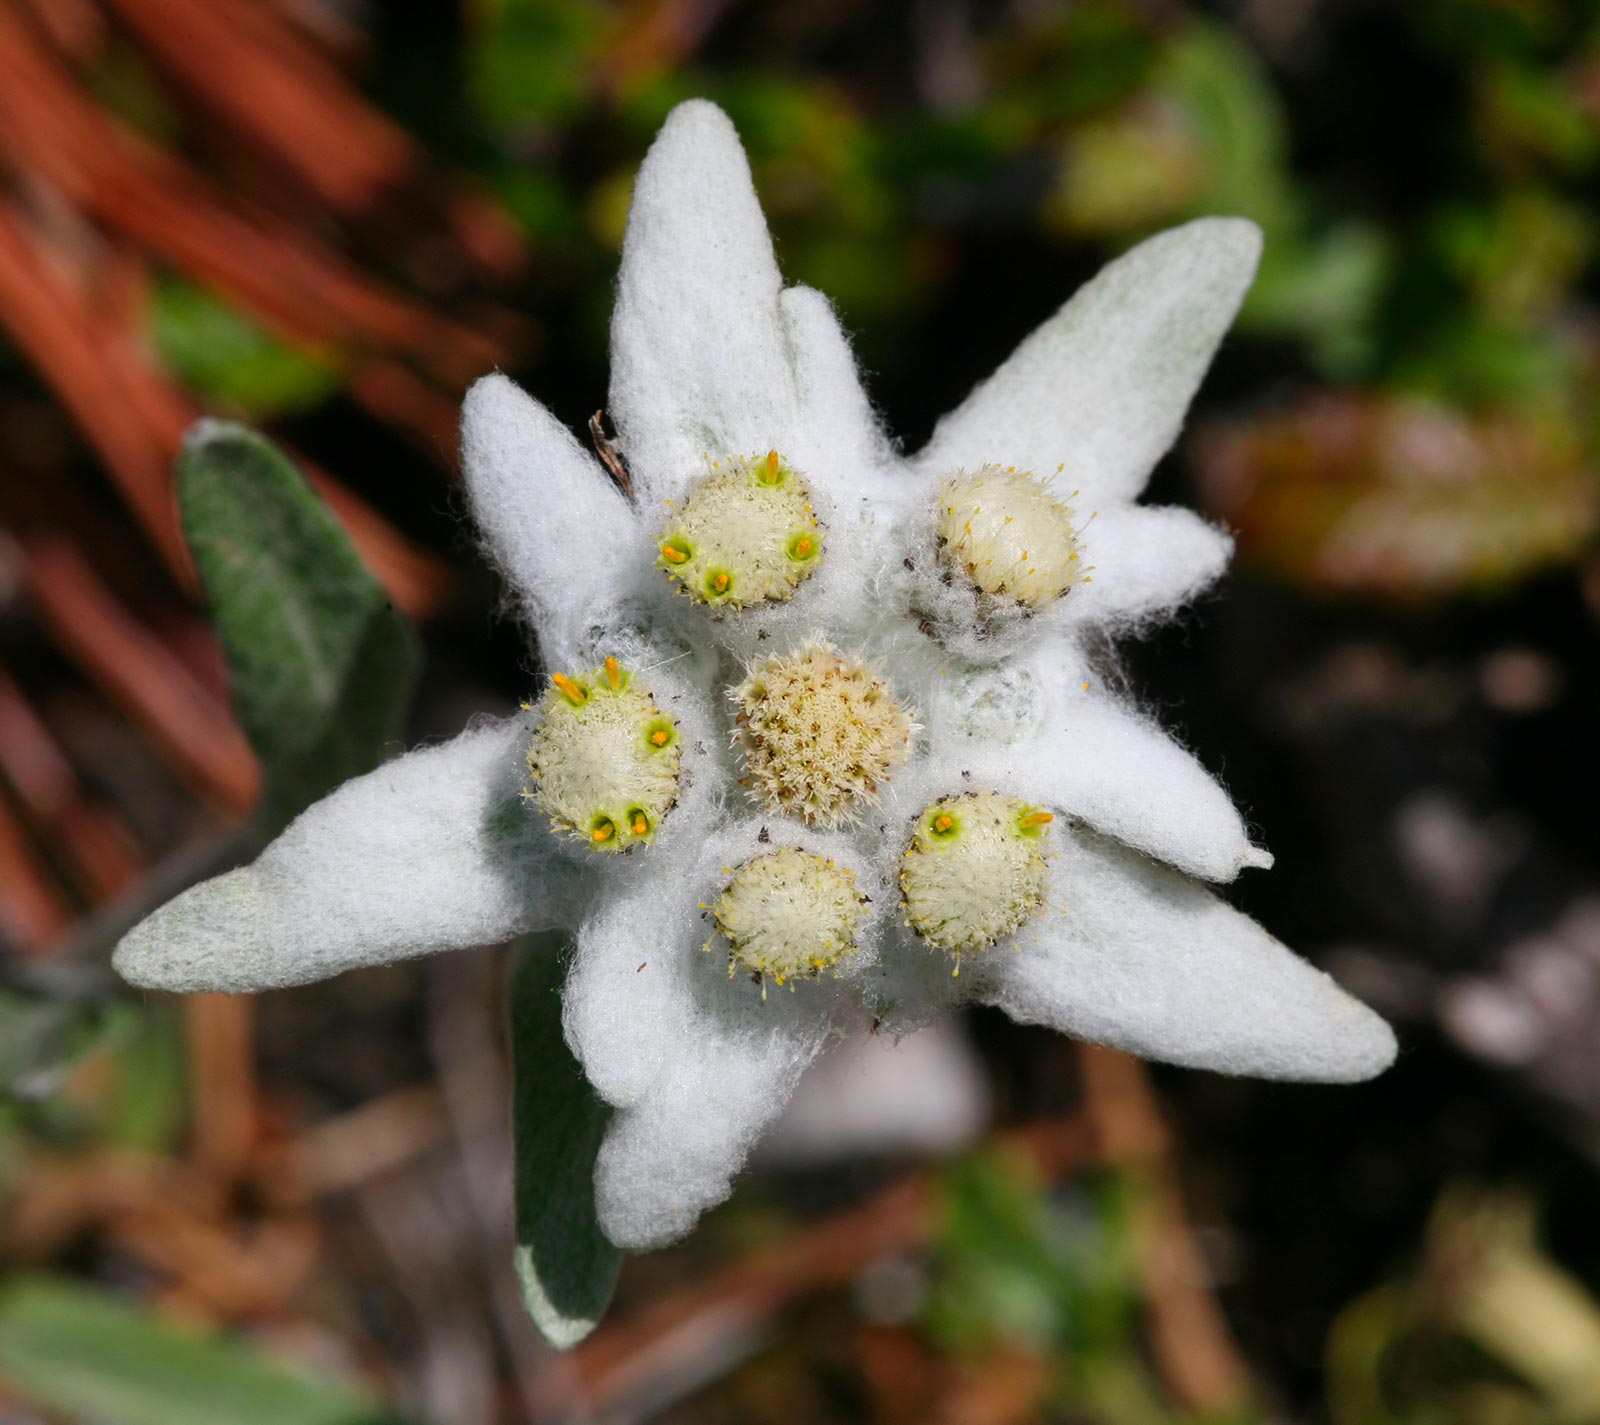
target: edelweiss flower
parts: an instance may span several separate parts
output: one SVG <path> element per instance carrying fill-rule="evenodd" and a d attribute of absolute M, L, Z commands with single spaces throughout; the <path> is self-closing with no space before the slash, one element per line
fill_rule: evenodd
<path fill-rule="evenodd" d="M 534 706 L 356 779 L 305 813 L 251 865 L 190 890 L 127 936 L 116 963 L 130 981 L 177 990 L 253 990 L 553 926 L 577 932 L 563 1009 L 568 1040 L 614 1113 L 595 1173 L 599 1220 L 619 1247 L 648 1248 L 676 1238 L 718 1200 L 808 1064 L 841 1033 L 915 1027 L 965 999 L 1000 1006 L 1016 1018 L 1179 1064 L 1286 1079 L 1357 1081 L 1389 1064 L 1395 1041 L 1382 1021 L 1199 884 L 1265 864 L 1224 792 L 1186 752 L 1104 688 L 1087 649 L 1176 608 L 1221 572 L 1230 541 L 1187 511 L 1136 506 L 1250 280 L 1259 240 L 1249 223 L 1207 219 L 1152 239 L 1112 265 L 1048 321 L 907 460 L 879 427 L 832 309 L 817 292 L 783 287 L 741 147 L 720 110 L 694 102 L 675 111 L 638 174 L 613 327 L 612 411 L 633 489 L 626 493 L 546 410 L 498 375 L 474 386 L 464 409 L 464 475 L 490 552 L 521 599 L 553 681 Z"/>

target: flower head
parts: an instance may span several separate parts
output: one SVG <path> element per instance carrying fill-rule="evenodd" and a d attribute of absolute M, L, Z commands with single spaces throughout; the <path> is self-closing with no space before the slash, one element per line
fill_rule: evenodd
<path fill-rule="evenodd" d="M 697 481 L 680 509 L 674 505 L 659 540 L 661 568 L 691 597 L 704 604 L 738 610 L 766 600 L 789 599 L 800 582 L 811 574 L 822 554 L 823 530 L 812 509 L 810 492 L 803 478 L 773 450 L 760 457 L 732 456 L 714 463 L 711 471 Z"/>
<path fill-rule="evenodd" d="M 309 809 L 255 863 L 183 894 L 124 939 L 116 963 L 130 980 L 175 989 L 244 989 L 299 982 L 351 967 L 558 926 L 576 933 L 564 996 L 566 1035 L 594 1087 L 615 1109 L 595 1170 L 599 1219 L 614 1243 L 636 1249 L 672 1240 L 726 1193 L 745 1155 L 824 1044 L 875 1020 L 892 1034 L 969 1000 L 999 1006 L 1016 1018 L 1179 1064 L 1287 1079 L 1356 1080 L 1382 1070 L 1395 1051 L 1384 1023 L 1202 885 L 1266 864 L 1224 791 L 1188 753 L 1099 682 L 1087 649 L 1169 613 L 1217 577 L 1230 540 L 1189 511 L 1136 504 L 1250 281 L 1260 240 L 1248 222 L 1207 218 L 1144 242 L 1081 289 L 936 429 L 925 450 L 903 459 L 878 423 L 833 310 L 817 292 L 783 286 L 738 139 L 721 111 L 697 101 L 675 110 L 637 176 L 613 323 L 611 411 L 634 486 L 628 496 L 543 408 L 498 374 L 472 388 L 462 419 L 466 485 L 491 555 L 519 595 L 547 665 L 564 672 L 532 710 L 390 763 Z"/>
<path fill-rule="evenodd" d="M 810 640 L 792 655 L 765 658 L 748 667 L 744 680 L 728 694 L 736 709 L 734 739 L 743 754 L 748 782 L 769 810 L 791 814 L 810 824 L 834 825 L 858 819 L 865 805 L 877 800 L 877 788 L 908 756 L 916 724 L 887 682 L 860 658 L 842 655 L 830 645 Z"/>

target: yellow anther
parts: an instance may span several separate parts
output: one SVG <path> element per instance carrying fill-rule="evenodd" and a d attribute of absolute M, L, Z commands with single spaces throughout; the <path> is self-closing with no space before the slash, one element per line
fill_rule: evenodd
<path fill-rule="evenodd" d="M 650 734 L 650 742 L 657 747 L 662 747 L 666 745 L 670 737 L 669 733 L 666 729 L 662 728 L 656 730 Z"/>
<path fill-rule="evenodd" d="M 591 833 L 591 839 L 597 844 L 607 842 L 614 833 L 614 826 L 609 823 L 604 823 L 594 829 Z"/>
<path fill-rule="evenodd" d="M 1027 814 L 1020 818 L 1018 824 L 1019 828 L 1026 829 L 1047 824 L 1053 822 L 1053 816 L 1050 812 L 1036 811 Z"/>
<path fill-rule="evenodd" d="M 661 554 L 669 563 L 680 564 L 688 561 L 689 555 L 682 550 L 670 544 L 663 544 L 661 548 Z"/>
<path fill-rule="evenodd" d="M 616 657 L 607 657 L 605 661 L 605 672 L 608 681 L 613 690 L 620 691 L 622 686 L 621 671 Z"/>
<path fill-rule="evenodd" d="M 647 832 L 648 828 L 648 822 L 645 817 L 639 816 L 632 824 L 631 829 L 634 835 L 641 836 Z"/>
<path fill-rule="evenodd" d="M 717 573 L 712 578 L 711 583 L 716 592 L 721 593 L 725 592 L 729 586 L 729 576 L 725 573 Z"/>
<path fill-rule="evenodd" d="M 941 814 L 934 819 L 934 829 L 941 832 L 948 831 L 953 824 L 953 818 L 947 814 Z"/>
<path fill-rule="evenodd" d="M 766 458 L 766 481 L 770 484 L 775 484 L 779 477 L 780 456 L 776 450 L 770 450 Z"/>
<path fill-rule="evenodd" d="M 573 706 L 581 706 L 587 700 L 588 694 L 579 684 L 565 675 L 557 673 L 552 675 L 551 680 L 554 685 Z"/>
<path fill-rule="evenodd" d="M 809 554 L 813 546 L 812 540 L 808 537 L 802 537 L 795 543 L 795 550 L 796 554 L 803 557 Z"/>

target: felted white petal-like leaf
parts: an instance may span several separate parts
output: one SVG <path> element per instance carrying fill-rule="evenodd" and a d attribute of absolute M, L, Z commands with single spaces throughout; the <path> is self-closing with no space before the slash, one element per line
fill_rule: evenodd
<path fill-rule="evenodd" d="M 360 966 L 375 965 L 435 951 L 493 942 L 554 923 L 573 913 L 578 893 L 570 863 L 552 853 L 542 819 L 520 797 L 528 723 L 520 716 L 475 728 L 442 745 L 413 752 L 349 782 L 302 814 L 252 864 L 193 887 L 140 923 L 117 946 L 114 965 L 134 985 L 180 992 L 251 991 L 311 982 Z"/>
<path fill-rule="evenodd" d="M 610 411 L 647 513 L 705 469 L 704 458 L 756 454 L 781 444 L 792 428 L 792 377 L 778 308 L 781 280 L 747 161 L 733 126 L 719 108 L 701 99 L 677 106 L 652 145 L 637 175 L 624 243 L 612 329 Z"/>
<path fill-rule="evenodd" d="M 1261 243 L 1259 229 L 1244 219 L 1207 218 L 1156 235 L 1109 265 L 1021 344 L 1010 358 L 939 424 L 916 464 L 931 476 L 995 461 L 1046 475 L 1063 466 L 1063 489 L 1079 491 L 1075 505 L 1086 510 L 1136 499 L 1156 462 L 1175 440 L 1190 401 L 1254 274 Z"/>
<path fill-rule="evenodd" d="M 564 1025 L 567 1038 L 595 1089 L 613 1105 L 631 1105 L 649 1093 L 674 1045 L 680 1042 L 694 1011 L 689 977 L 696 968 L 683 949 L 707 938 L 695 896 L 686 895 L 687 874 L 684 859 L 669 845 L 658 844 L 630 854 L 624 875 L 611 878 L 580 928 L 564 994 Z"/>
<path fill-rule="evenodd" d="M 830 301 L 820 292 L 799 285 L 781 293 L 780 307 L 791 360 L 796 412 L 790 457 L 816 487 L 827 491 L 834 501 L 869 497 L 893 458 L 890 443 L 863 387 L 855 357 Z"/>
<path fill-rule="evenodd" d="M 649 569 L 655 554 L 644 541 L 631 505 L 569 430 L 507 377 L 496 373 L 477 382 L 467 394 L 462 413 L 462 467 L 469 498 L 492 557 L 521 597 L 547 661 L 558 667 L 587 656 L 581 632 L 619 605 Z"/>
<path fill-rule="evenodd" d="M 832 1002 L 839 982 L 830 978 L 797 1002 L 786 989 L 765 1000 L 743 975 L 729 985 L 726 953 L 717 938 L 708 908 L 729 880 L 730 869 L 785 844 L 858 865 L 847 839 L 765 817 L 750 817 L 718 829 L 674 828 L 669 817 L 656 844 L 628 854 L 600 892 L 580 928 L 564 994 L 564 1026 L 567 1039 L 598 1092 L 611 1104 L 625 1109 L 656 1093 L 672 1058 L 700 1036 L 699 1021 L 708 1016 L 726 1026 L 746 1020 L 758 1026 L 785 1014 L 790 1003 Z"/>
<path fill-rule="evenodd" d="M 1271 866 L 1272 854 L 1253 846 L 1233 801 L 1215 779 L 1159 725 L 1105 698 L 1084 697 L 1072 704 L 1063 725 L 1052 731 L 1048 754 L 1036 762 L 1040 790 L 1034 794 L 1112 837 L 1194 876 L 1211 881 L 1230 881 L 1244 868 Z"/>
<path fill-rule="evenodd" d="M 1186 604 L 1208 588 L 1225 570 L 1234 545 L 1230 536 L 1186 508 L 1133 506 L 1114 506 L 1101 512 L 1084 530 L 1082 560 L 1093 569 L 1089 581 L 1073 587 L 1063 609 L 1069 622 L 1093 624 L 1112 631 L 1134 630 L 1155 622 Z"/>
<path fill-rule="evenodd" d="M 759 1135 L 777 1118 L 803 1072 L 821 1051 L 829 1033 L 828 984 L 806 983 L 774 993 L 765 1005 L 746 983 L 723 983 L 720 991 L 709 996 L 674 1046 L 648 1096 L 614 1116 L 596 1166 L 596 1205 L 603 1231 L 618 1247 L 638 1251 L 660 1247 L 687 1233 L 705 1210 L 724 1199 Z"/>
<path fill-rule="evenodd" d="M 1052 878 L 1053 911 L 974 966 L 972 982 L 979 998 L 999 1006 L 1014 1018 L 1166 1062 L 1234 1074 L 1300 1081 L 1355 1082 L 1378 1074 L 1393 1061 L 1395 1036 L 1383 1020 L 1244 916 L 1191 880 L 1089 832 L 1063 835 Z"/>
<path fill-rule="evenodd" d="M 1038 738 L 1012 745 L 973 746 L 960 757 L 964 787 L 1005 792 L 1031 803 L 1043 804 L 1198 878 L 1229 882 L 1244 868 L 1271 866 L 1272 854 L 1252 845 L 1238 811 L 1222 786 L 1156 722 L 1105 696 L 1079 691 L 1051 714 Z M 885 800 L 912 813 L 951 788 L 938 782 L 936 768 L 905 779 Z"/>

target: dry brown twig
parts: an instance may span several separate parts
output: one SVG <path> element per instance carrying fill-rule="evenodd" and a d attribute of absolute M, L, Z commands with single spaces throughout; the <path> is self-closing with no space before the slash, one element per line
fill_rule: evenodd
<path fill-rule="evenodd" d="M 1077 1045 L 1083 1087 L 1085 1115 L 1099 1137 L 1101 1153 L 1142 1186 L 1147 1200 L 1137 1232 L 1145 1311 L 1155 1365 L 1173 1399 L 1186 1409 L 1224 1414 L 1240 1409 L 1250 1398 L 1250 1373 L 1208 1284 L 1209 1272 L 1194 1235 L 1177 1176 L 1174 1145 L 1141 1060 L 1091 1044 Z"/>

